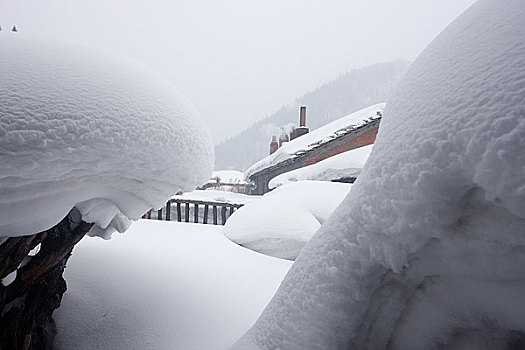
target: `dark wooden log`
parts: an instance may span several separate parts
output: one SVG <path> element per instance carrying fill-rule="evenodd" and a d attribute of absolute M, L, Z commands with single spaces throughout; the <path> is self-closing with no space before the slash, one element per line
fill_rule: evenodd
<path fill-rule="evenodd" d="M 0 285 L 0 349 L 49 349 L 52 345 L 52 338 L 48 331 L 53 324 L 52 315 L 53 311 L 60 306 L 62 296 L 66 289 L 66 284 L 62 276 L 67 261 L 76 243 L 80 241 L 93 225 L 80 221 L 80 213 L 74 208 L 62 221 L 52 228 L 37 234 L 29 236 L 10 238 L 0 245 L 0 280 L 16 270 L 16 277 L 13 282 L 6 286 Z M 28 252 L 40 243 L 40 250 L 34 257 L 28 257 Z M 24 266 L 17 268 L 22 260 L 26 262 Z"/>
<path fill-rule="evenodd" d="M 177 221 L 180 222 L 182 221 L 181 205 L 182 204 L 177 202 Z"/>
<path fill-rule="evenodd" d="M 194 223 L 198 223 L 199 222 L 198 218 L 199 208 L 197 203 L 195 203 L 194 206 Z"/>
<path fill-rule="evenodd" d="M 157 220 L 162 220 L 162 208 L 161 208 L 157 210 Z"/>
<path fill-rule="evenodd" d="M 189 222 L 190 208 L 190 204 L 188 203 L 186 203 L 185 208 L 185 222 Z"/>
<path fill-rule="evenodd" d="M 203 220 L 203 224 L 207 224 L 208 222 L 208 214 L 209 206 L 210 205 L 206 204 L 204 206 Z"/>
<path fill-rule="evenodd" d="M 166 220 L 169 221 L 171 220 L 171 202 L 168 201 L 166 204 Z"/>
<path fill-rule="evenodd" d="M 218 224 L 217 211 L 217 206 L 215 205 L 214 204 L 212 209 L 213 211 L 213 224 L 216 225 Z"/>
<path fill-rule="evenodd" d="M 227 219 L 226 216 L 227 210 L 226 206 L 222 206 L 221 209 L 221 213 L 222 225 L 225 225 Z"/>

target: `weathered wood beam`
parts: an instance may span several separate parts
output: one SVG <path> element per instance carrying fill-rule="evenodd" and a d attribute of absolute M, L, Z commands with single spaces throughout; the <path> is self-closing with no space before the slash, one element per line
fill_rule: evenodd
<path fill-rule="evenodd" d="M 6 286 L 0 285 L 0 349 L 49 349 L 53 343 L 48 331 L 49 326 L 53 325 L 52 314 L 55 309 L 59 307 L 66 285 L 62 275 L 67 261 L 74 247 L 93 226 L 80 220 L 80 214 L 74 209 L 63 220 L 52 228 L 34 235 L 10 238 L 0 245 L 0 279 L 16 271 L 16 279 Z M 40 243 L 41 249 L 35 256 L 29 257 L 29 252 Z"/>

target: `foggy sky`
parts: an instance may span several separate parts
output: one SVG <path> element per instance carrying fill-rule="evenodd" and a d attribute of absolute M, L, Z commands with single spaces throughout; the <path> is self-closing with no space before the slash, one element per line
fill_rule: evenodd
<path fill-rule="evenodd" d="M 146 64 L 169 79 L 192 101 L 208 124 L 216 142 L 234 134 L 273 112 L 282 105 L 349 70 L 374 63 L 400 59 L 413 60 L 436 35 L 475 0 L 279 0 L 252 1 L 248 0 L 175 0 L 99 0 L 83 1 L 61 0 L 0 0 L 0 24 L 3 29 L 0 35 L 7 35 L 6 30 L 16 23 L 20 32 L 60 37 L 70 40 L 90 43 L 124 53 Z"/>

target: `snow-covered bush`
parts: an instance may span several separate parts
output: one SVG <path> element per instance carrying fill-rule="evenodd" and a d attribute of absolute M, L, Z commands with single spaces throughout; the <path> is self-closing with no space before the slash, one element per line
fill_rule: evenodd
<path fill-rule="evenodd" d="M 388 104 L 373 151 L 361 175 L 348 195 L 301 253 L 275 296 L 252 329 L 237 344 L 238 349 L 455 349 L 522 349 L 525 339 L 525 125 L 525 2 L 520 0 L 481 0 L 464 13 L 434 40 L 411 67 Z"/>
<path fill-rule="evenodd" d="M 224 228 L 224 234 L 233 241 L 248 248 L 270 256 L 293 260 L 322 224 L 341 202 L 351 188 L 350 184 L 315 181 L 298 181 L 280 187 L 266 194 L 261 198 L 246 204 L 234 213 L 228 220 Z"/>
<path fill-rule="evenodd" d="M 171 84 L 136 62 L 109 53 L 58 42 L 7 34 L 0 37 L 0 236 L 16 236 L 32 234 L 53 227 L 75 206 L 81 211 L 83 220 L 95 223 L 91 233 L 106 237 L 113 228 L 123 232 L 132 220 L 137 219 L 150 208 L 159 207 L 179 189 L 188 190 L 205 182 L 211 173 L 213 161 L 213 150 L 208 131 L 193 107 Z"/>

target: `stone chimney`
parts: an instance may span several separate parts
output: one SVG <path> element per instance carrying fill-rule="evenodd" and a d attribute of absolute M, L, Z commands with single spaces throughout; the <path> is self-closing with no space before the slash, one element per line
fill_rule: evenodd
<path fill-rule="evenodd" d="M 292 140 L 303 135 L 308 133 L 310 129 L 306 127 L 306 106 L 301 106 L 300 109 L 300 120 L 299 122 L 300 126 L 291 131 L 290 138 Z"/>
<path fill-rule="evenodd" d="M 270 145 L 270 155 L 274 153 L 279 147 L 279 145 L 277 141 L 276 136 L 272 136 L 272 139 Z"/>

